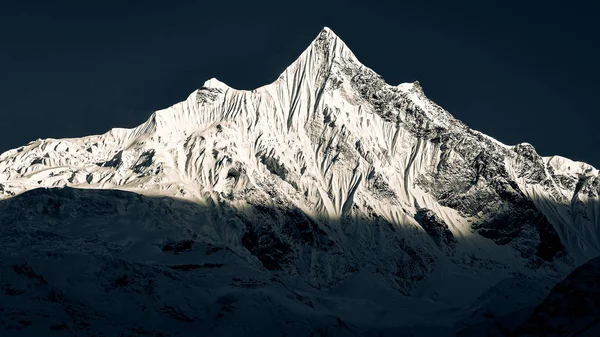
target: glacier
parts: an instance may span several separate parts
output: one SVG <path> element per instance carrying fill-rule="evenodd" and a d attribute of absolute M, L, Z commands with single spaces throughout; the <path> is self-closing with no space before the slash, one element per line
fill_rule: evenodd
<path fill-rule="evenodd" d="M 236 90 L 212 77 L 184 101 L 153 113 L 146 122 L 132 129 L 115 128 L 102 135 L 65 139 L 40 139 L 0 155 L 0 213 L 3 287 L 7 289 L 2 299 L 16 323 L 4 335 L 47 331 L 49 326 L 78 335 L 220 335 L 224 334 L 305 336 L 312 335 L 454 335 L 495 315 L 507 315 L 536 305 L 549 293 L 551 286 L 600 253 L 600 174 L 593 166 L 558 156 L 541 157 L 528 142 L 510 146 L 472 129 L 427 98 L 419 82 L 391 85 L 360 61 L 333 31 L 325 27 L 305 50 L 273 83 L 251 90 Z M 60 322 L 50 323 L 51 312 L 60 312 Z"/>

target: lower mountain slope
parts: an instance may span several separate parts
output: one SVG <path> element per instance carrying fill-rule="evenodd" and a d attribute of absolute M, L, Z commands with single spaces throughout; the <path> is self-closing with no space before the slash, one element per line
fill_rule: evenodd
<path fill-rule="evenodd" d="M 520 336 L 563 336 L 567 335 L 576 336 L 600 336 L 600 256 L 579 267 L 566 278 L 553 287 L 550 293 L 534 310 L 530 317 L 516 330 L 515 335 Z"/>
<path fill-rule="evenodd" d="M 402 295 L 386 281 L 382 271 L 376 272 L 347 252 L 340 251 L 337 243 L 324 232 L 319 233 L 319 225 L 305 220 L 301 211 L 284 211 L 276 208 L 261 210 L 255 216 L 270 212 L 286 217 L 295 235 L 324 243 L 324 252 L 334 252 L 334 262 L 350 260 L 354 263 L 345 279 L 328 288 L 318 289 L 312 284 L 278 271 L 281 266 L 268 263 L 284 263 L 280 256 L 294 248 L 275 237 L 256 233 L 252 239 L 244 228 L 248 215 L 224 206 L 203 206 L 180 199 L 144 196 L 130 192 L 111 190 L 74 189 L 66 188 L 36 189 L 0 202 L 0 289 L 2 336 L 18 336 L 55 334 L 97 336 L 108 335 L 147 336 L 216 336 L 233 334 L 307 336 L 314 335 L 347 336 L 410 332 L 417 326 L 426 326 L 429 315 L 446 315 L 446 324 L 455 320 L 456 310 L 446 305 Z M 334 271 L 324 271 L 313 278 L 323 278 Z M 267 225 L 275 225 L 271 217 L 266 217 Z M 224 232 L 223 223 L 228 223 L 230 230 Z"/>

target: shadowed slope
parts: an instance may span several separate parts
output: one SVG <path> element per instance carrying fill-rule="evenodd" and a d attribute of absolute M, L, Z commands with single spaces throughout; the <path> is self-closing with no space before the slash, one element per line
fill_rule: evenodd
<path fill-rule="evenodd" d="M 424 249 L 415 240 L 427 242 L 432 248 L 443 242 L 422 234 L 399 231 L 382 219 L 345 217 L 337 225 L 311 218 L 300 210 L 277 207 L 235 208 L 226 200 L 210 205 L 201 205 L 181 199 L 150 197 L 124 191 L 62 188 L 58 189 L 36 189 L 0 202 L 0 236 L 4 313 L 7 336 L 18 332 L 44 334 L 51 330 L 67 330 L 77 334 L 87 331 L 93 335 L 123 333 L 132 335 L 150 333 L 177 336 L 243 333 L 247 335 L 279 335 L 302 336 L 327 330 L 332 336 L 363 335 L 369 331 L 395 335 L 401 332 L 424 331 L 429 316 L 436 312 L 441 330 L 431 330 L 434 335 L 473 310 L 457 311 L 441 301 L 418 295 L 419 288 L 428 282 L 429 273 L 439 274 L 444 269 L 459 271 L 447 264 L 463 255 L 451 246 L 444 246 L 451 253 L 445 258 Z M 507 268 L 499 262 L 473 256 L 469 268 L 461 271 L 473 274 L 473 287 L 483 290 L 492 269 Z M 451 280 L 446 273 L 444 286 L 452 292 L 460 291 L 459 278 Z M 525 282 L 536 282 L 534 278 L 513 274 Z M 436 226 L 435 218 L 428 218 L 429 226 Z M 522 301 L 526 293 L 513 292 Z M 508 274 L 499 272 L 496 279 Z"/>
<path fill-rule="evenodd" d="M 514 336 L 591 336 L 600 336 L 600 256 L 579 267 L 562 281 L 555 285 L 549 295 L 537 306 L 532 314 L 522 326 L 515 332 Z"/>

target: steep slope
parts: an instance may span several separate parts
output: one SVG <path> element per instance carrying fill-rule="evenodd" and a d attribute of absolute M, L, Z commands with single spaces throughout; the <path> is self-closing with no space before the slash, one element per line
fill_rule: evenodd
<path fill-rule="evenodd" d="M 133 129 L 114 129 L 103 135 L 80 138 L 39 140 L 0 155 L 0 197 L 8 200 L 38 187 L 75 187 L 81 189 L 115 189 L 185 201 L 210 210 L 211 221 L 189 225 L 180 240 L 198 240 L 227 248 L 265 275 L 275 275 L 289 288 L 326 292 L 363 287 L 365 280 L 373 280 L 397 293 L 446 307 L 467 307 L 501 281 L 507 279 L 558 280 L 579 265 L 600 254 L 599 170 L 561 157 L 541 158 L 530 144 L 506 146 L 464 125 L 430 100 L 417 82 L 392 86 L 360 62 L 332 31 L 325 28 L 302 54 L 273 83 L 250 91 L 236 90 L 215 79 L 208 80 L 185 101 L 154 113 L 145 123 Z M 152 237 L 164 237 L 157 223 L 144 227 L 151 231 L 135 240 L 147 245 Z M 147 256 L 134 250 L 132 262 L 147 263 Z M 443 324 L 451 325 L 467 311 L 451 314 Z M 73 209 L 68 200 L 60 205 L 59 224 L 65 211 Z M 2 227 L 19 222 L 17 217 L 3 219 Z M 109 220 L 103 217 L 91 227 L 108 225 Z M 77 225 L 88 229 L 89 218 Z M 356 294 L 347 290 L 342 295 L 350 298 Z M 168 218 L 169 227 L 180 223 Z M 163 204 L 166 213 L 176 212 Z"/>

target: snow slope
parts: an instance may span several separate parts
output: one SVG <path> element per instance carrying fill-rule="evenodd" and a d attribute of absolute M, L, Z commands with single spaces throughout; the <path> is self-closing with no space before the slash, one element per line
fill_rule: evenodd
<path fill-rule="evenodd" d="M 334 330 L 341 334 L 364 334 L 371 330 L 396 334 L 430 325 L 450 327 L 482 307 L 482 301 L 508 281 L 557 282 L 577 266 L 600 254 L 599 175 L 595 168 L 560 157 L 541 158 L 529 143 L 507 146 L 466 126 L 427 98 L 418 82 L 389 86 L 376 72 L 361 64 L 346 45 L 329 28 L 324 28 L 313 42 L 273 83 L 250 91 L 234 89 L 212 78 L 182 102 L 152 114 L 144 124 L 132 129 L 113 129 L 105 134 L 80 138 L 38 140 L 0 155 L 0 202 L 2 231 L 15 230 L 22 246 L 5 243 L 7 255 L 42 259 L 40 251 L 73 251 L 73 265 L 90 258 L 93 263 L 131 264 L 133 270 L 154 275 L 164 273 L 164 240 L 222 247 L 232 256 L 206 278 L 208 287 L 227 291 L 218 280 L 251 277 L 263 281 L 268 291 L 245 297 L 244 313 L 231 320 L 257 329 L 261 319 L 246 319 L 260 313 L 248 309 L 266 301 L 288 308 L 278 319 L 298 322 L 290 317 L 303 317 L 306 334 L 314 323 L 323 327 L 341 326 L 337 320 L 328 321 L 330 312 L 344 314 L 342 321 L 355 326 L 350 331 Z M 510 292 L 514 299 L 524 295 L 533 306 L 541 295 L 527 297 L 530 287 Z M 205 265 L 207 257 L 193 253 L 180 263 Z M 129 202 L 121 200 L 162 200 L 152 206 L 128 207 Z M 181 281 L 164 281 L 164 291 L 194 281 L 185 276 Z M 327 310 L 302 304 L 306 297 L 322 301 Z M 192 291 L 181 303 L 210 298 Z M 290 301 L 277 297 L 289 291 L 301 294 Z M 209 317 L 210 309 L 194 313 L 194 320 Z M 42 240 L 35 250 L 23 239 Z M 95 312 L 97 302 L 80 298 Z M 225 329 L 217 319 L 214 329 Z M 431 323 L 432 311 L 440 322 Z"/>

